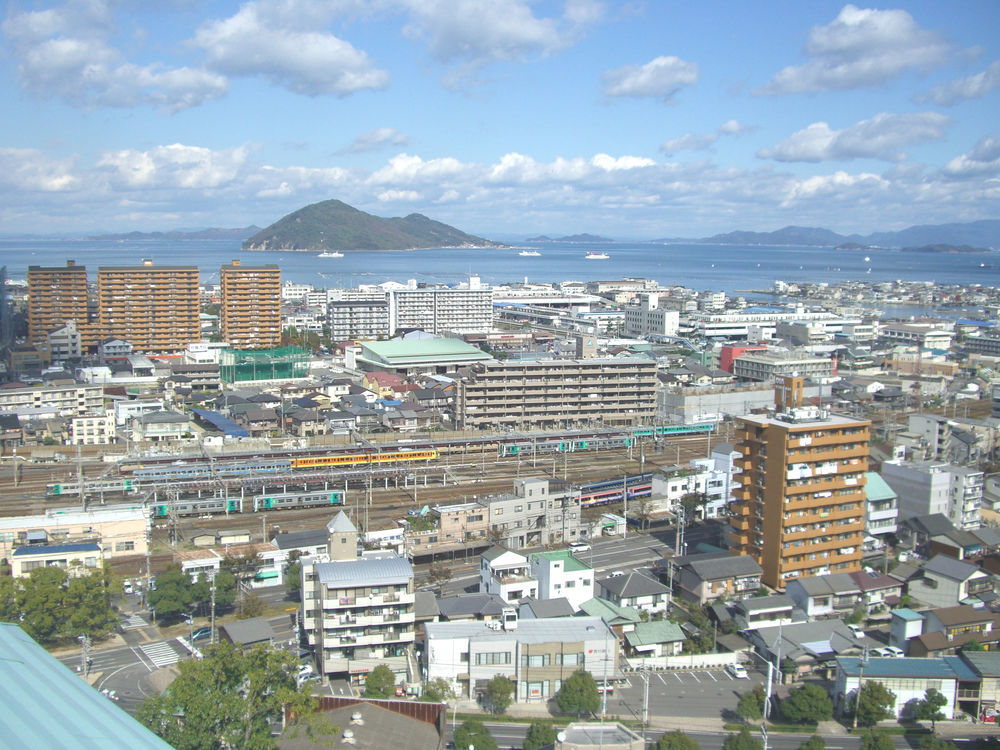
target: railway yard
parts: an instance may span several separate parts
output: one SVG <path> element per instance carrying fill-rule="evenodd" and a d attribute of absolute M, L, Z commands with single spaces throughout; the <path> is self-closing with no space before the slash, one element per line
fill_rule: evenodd
<path fill-rule="evenodd" d="M 245 529 L 257 540 L 277 532 L 314 529 L 330 520 L 332 507 L 344 507 L 361 530 L 387 528 L 426 506 L 459 502 L 510 492 L 517 477 L 543 477 L 580 490 L 585 513 L 597 514 L 621 505 L 621 487 L 628 477 L 629 499 L 649 493 L 649 471 L 683 464 L 708 454 L 711 445 L 724 439 L 708 424 L 684 428 L 613 429 L 521 435 L 431 437 L 376 443 L 364 439 L 334 447 L 262 451 L 252 454 L 121 455 L 113 464 L 94 457 L 51 463 L 25 460 L 0 466 L 0 516 L 25 515 L 81 507 L 79 488 L 82 482 L 86 504 L 148 504 L 153 518 L 151 569 L 155 570 L 171 562 L 171 546 L 182 545 L 198 533 Z"/>

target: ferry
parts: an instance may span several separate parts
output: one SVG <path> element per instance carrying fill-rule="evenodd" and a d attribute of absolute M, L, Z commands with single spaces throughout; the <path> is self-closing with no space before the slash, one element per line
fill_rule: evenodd
<path fill-rule="evenodd" d="M 317 256 L 320 258 L 340 258 L 344 257 L 344 254 L 338 251 L 325 251 Z"/>
<path fill-rule="evenodd" d="M 526 257 L 537 257 L 542 256 L 540 252 L 533 250 L 522 250 L 519 254 L 519 256 Z"/>
<path fill-rule="evenodd" d="M 603 252 L 599 251 L 591 251 L 586 254 L 585 259 L 590 260 L 596 260 L 609 259 L 609 255 Z"/>

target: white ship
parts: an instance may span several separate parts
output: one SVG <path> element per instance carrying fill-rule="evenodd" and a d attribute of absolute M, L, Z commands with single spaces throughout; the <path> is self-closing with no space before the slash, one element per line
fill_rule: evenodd
<path fill-rule="evenodd" d="M 343 253 L 336 251 L 325 251 L 317 256 L 320 258 L 340 258 L 345 257 Z"/>
<path fill-rule="evenodd" d="M 591 251 L 586 254 L 585 259 L 590 260 L 598 260 L 609 259 L 609 255 L 603 252 L 599 251 Z"/>
<path fill-rule="evenodd" d="M 519 252 L 519 256 L 526 257 L 537 257 L 542 256 L 540 252 L 533 250 L 523 250 Z"/>

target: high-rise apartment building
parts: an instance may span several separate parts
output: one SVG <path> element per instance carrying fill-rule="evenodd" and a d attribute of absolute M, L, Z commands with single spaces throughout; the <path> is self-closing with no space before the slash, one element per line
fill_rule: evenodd
<path fill-rule="evenodd" d="M 87 272 L 85 266 L 78 266 L 70 259 L 64 267 L 29 266 L 27 271 L 28 297 L 27 305 L 28 337 L 31 343 L 44 342 L 48 334 L 65 326 L 68 321 L 73 321 L 82 332 L 86 329 L 88 320 L 87 289 Z"/>
<path fill-rule="evenodd" d="M 166 353 L 182 351 L 189 343 L 200 341 L 200 317 L 199 272 L 197 266 L 154 266 L 151 260 L 144 260 L 141 266 L 115 267 L 101 267 L 98 271 L 98 320 L 102 336 L 121 339 L 132 344 L 134 351 L 148 353 Z"/>
<path fill-rule="evenodd" d="M 454 332 L 463 334 L 489 332 L 493 327 L 493 290 L 488 287 L 483 287 L 477 277 L 472 277 L 467 288 L 414 288 L 391 290 L 387 294 L 390 335 L 401 329 L 419 329 L 432 333 Z"/>
<path fill-rule="evenodd" d="M 242 266 L 239 260 L 233 260 L 231 264 L 221 267 L 220 276 L 221 296 L 221 336 L 235 350 L 278 348 L 281 338 L 281 288 L 280 269 L 274 264 L 259 266 Z"/>
<path fill-rule="evenodd" d="M 861 566 L 870 430 L 870 422 L 832 414 L 814 407 L 801 407 L 802 378 L 779 377 L 776 390 L 776 414 L 765 416 L 745 416 L 737 418 L 736 450 L 741 454 L 741 484 L 732 507 L 730 550 L 753 557 L 763 568 L 763 581 L 770 586 L 782 589 L 789 579 L 861 570 Z"/>

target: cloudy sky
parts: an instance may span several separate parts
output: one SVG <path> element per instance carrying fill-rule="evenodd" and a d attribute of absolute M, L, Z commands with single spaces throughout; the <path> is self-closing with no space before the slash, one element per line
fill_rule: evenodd
<path fill-rule="evenodd" d="M 304 205 L 333 197 L 381 217 L 421 213 L 477 234 L 497 238 L 587 232 L 620 238 L 698 237 L 736 229 L 771 230 L 790 224 L 821 226 L 845 233 L 1000 217 L 1000 4 L 995 0 L 903 2 L 875 7 L 821 1 L 515 0 L 253 0 L 243 3 L 188 0 L 9 0 L 0 31 L 0 233 L 58 234 L 265 225 Z"/>

